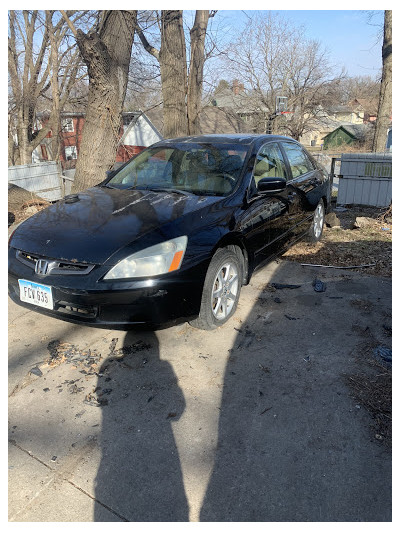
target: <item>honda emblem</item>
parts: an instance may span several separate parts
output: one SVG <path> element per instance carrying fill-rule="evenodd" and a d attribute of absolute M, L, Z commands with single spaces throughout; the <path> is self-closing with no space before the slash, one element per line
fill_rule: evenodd
<path fill-rule="evenodd" d="M 42 276 L 46 275 L 48 268 L 48 261 L 44 260 L 40 259 L 42 260 L 37 260 L 35 267 L 35 273 Z"/>

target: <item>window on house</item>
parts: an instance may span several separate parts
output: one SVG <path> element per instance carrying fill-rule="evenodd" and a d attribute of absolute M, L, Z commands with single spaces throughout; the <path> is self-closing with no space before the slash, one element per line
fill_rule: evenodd
<path fill-rule="evenodd" d="M 71 118 L 67 118 L 62 120 L 62 130 L 65 132 L 73 132 L 74 130 L 73 119 Z"/>
<path fill-rule="evenodd" d="M 69 146 L 65 147 L 65 157 L 67 161 L 70 160 L 77 159 L 77 153 L 76 146 Z"/>

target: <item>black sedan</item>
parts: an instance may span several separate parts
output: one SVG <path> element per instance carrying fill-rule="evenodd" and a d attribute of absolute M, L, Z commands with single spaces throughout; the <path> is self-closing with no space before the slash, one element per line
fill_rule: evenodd
<path fill-rule="evenodd" d="M 268 135 L 207 135 L 160 141 L 140 153 L 116 171 L 109 173 L 105 181 L 81 193 L 68 196 L 28 219 L 16 229 L 9 242 L 9 294 L 14 302 L 50 316 L 77 323 L 124 330 L 136 325 L 160 325 L 183 319 L 202 329 L 212 329 L 225 323 L 235 312 L 242 286 L 248 283 L 255 268 L 305 235 L 315 241 L 321 238 L 325 213 L 330 205 L 330 184 L 328 174 L 296 141 L 287 137 Z"/>

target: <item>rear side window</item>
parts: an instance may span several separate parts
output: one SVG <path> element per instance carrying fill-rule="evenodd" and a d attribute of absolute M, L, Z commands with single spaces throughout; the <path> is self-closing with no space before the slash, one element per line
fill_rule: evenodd
<path fill-rule="evenodd" d="M 304 151 L 300 146 L 293 143 L 289 143 L 283 142 L 282 144 L 290 165 L 292 173 L 292 177 L 296 178 L 313 170 L 314 170 L 313 164 Z"/>
<path fill-rule="evenodd" d="M 254 169 L 254 178 L 256 185 L 261 178 L 270 177 L 278 177 L 287 179 L 287 174 L 285 165 L 281 151 L 277 143 L 268 143 L 261 148 L 258 154 Z"/>

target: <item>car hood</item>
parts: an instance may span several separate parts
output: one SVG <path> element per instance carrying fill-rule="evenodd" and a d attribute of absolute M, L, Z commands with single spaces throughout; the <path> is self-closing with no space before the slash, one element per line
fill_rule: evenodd
<path fill-rule="evenodd" d="M 67 197 L 33 216 L 20 225 L 13 235 L 11 245 L 15 248 L 30 253 L 63 260 L 97 264 L 102 264 L 114 253 L 144 235 L 178 219 L 202 209 L 207 209 L 212 205 L 221 200 L 221 197 L 188 195 L 174 192 L 155 192 L 143 190 L 124 190 L 99 187 L 94 187 L 81 193 Z"/>

